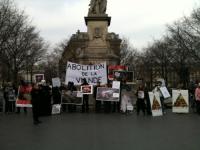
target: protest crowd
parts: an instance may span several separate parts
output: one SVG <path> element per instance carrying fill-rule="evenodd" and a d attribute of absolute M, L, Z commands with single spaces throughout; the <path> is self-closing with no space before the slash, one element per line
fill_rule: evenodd
<path fill-rule="evenodd" d="M 165 110 L 169 107 L 172 108 L 172 113 L 186 113 L 192 112 L 200 114 L 200 83 L 196 84 L 192 89 L 183 89 L 180 85 L 175 89 L 168 89 L 163 81 L 156 81 L 153 89 L 149 89 L 143 81 L 135 84 L 130 84 L 126 81 L 128 80 L 126 75 L 120 75 L 120 72 L 116 72 L 111 81 L 110 79 L 105 85 L 104 81 L 96 80 L 96 83 L 89 83 L 87 78 L 82 77 L 78 85 L 74 82 L 75 80 L 67 78 L 65 82 L 62 83 L 59 78 L 53 78 L 51 83 L 47 83 L 43 78 L 41 81 L 34 83 L 26 82 L 22 79 L 18 88 L 13 85 L 15 84 L 8 83 L 3 86 L 4 110 L 5 114 L 19 113 L 23 110 L 25 114 L 28 113 L 27 109 L 32 108 L 33 122 L 37 126 L 40 122 L 40 116 L 46 116 L 64 113 L 72 113 L 76 112 L 85 113 L 90 113 L 94 112 L 99 113 L 114 113 L 116 112 L 124 114 L 133 114 L 147 116 L 160 116 L 167 115 Z M 165 102 L 170 100 L 170 106 Z M 95 74 L 99 76 L 102 74 Z"/>

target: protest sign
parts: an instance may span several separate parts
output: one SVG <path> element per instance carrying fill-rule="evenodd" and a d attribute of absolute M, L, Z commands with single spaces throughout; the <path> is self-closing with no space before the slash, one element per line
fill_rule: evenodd
<path fill-rule="evenodd" d="M 112 88 L 116 89 L 120 89 L 120 81 L 113 81 L 112 84 Z"/>
<path fill-rule="evenodd" d="M 84 94 L 93 94 L 93 86 L 91 85 L 84 85 L 82 86 L 81 87 L 81 92 Z"/>
<path fill-rule="evenodd" d="M 83 96 L 81 92 L 79 91 L 71 91 L 67 90 L 69 91 L 64 90 L 62 93 L 61 103 L 64 104 L 69 104 L 82 105 L 82 96 Z"/>
<path fill-rule="evenodd" d="M 55 87 L 60 87 L 61 85 L 60 78 L 56 77 L 58 78 L 52 78 L 52 86 Z"/>
<path fill-rule="evenodd" d="M 97 93 L 96 100 L 107 101 L 119 101 L 120 94 L 118 93 L 120 92 L 119 89 L 115 89 L 106 87 L 98 87 L 97 89 Z"/>
<path fill-rule="evenodd" d="M 150 103 L 151 103 L 152 116 L 162 116 L 163 115 L 162 110 L 161 104 L 160 97 L 158 92 L 149 92 Z"/>
<path fill-rule="evenodd" d="M 137 94 L 138 98 L 143 99 L 144 99 L 144 91 L 140 91 L 140 89 Z"/>
<path fill-rule="evenodd" d="M 167 88 L 165 87 L 160 87 L 160 90 L 164 98 L 168 98 L 172 96 L 170 95 Z"/>
<path fill-rule="evenodd" d="M 24 86 L 19 86 L 18 90 L 18 94 L 16 102 L 16 107 L 32 107 L 31 100 L 31 94 L 32 86 L 30 85 L 26 85 Z"/>
<path fill-rule="evenodd" d="M 113 80 L 114 78 L 114 71 L 128 71 L 128 67 L 127 66 L 115 65 L 109 65 L 108 68 L 108 78 L 109 80 Z"/>
<path fill-rule="evenodd" d="M 126 81 L 126 83 L 133 83 L 133 78 L 134 80 L 133 73 L 134 72 L 128 71 L 114 71 L 114 78 L 119 81 Z"/>
<path fill-rule="evenodd" d="M 66 72 L 66 76 L 65 83 L 68 84 L 68 82 L 74 82 L 75 85 L 81 85 L 82 83 L 82 79 L 85 78 L 89 84 L 94 85 L 96 85 L 97 82 L 101 82 L 101 84 L 107 84 L 107 69 L 106 62 L 100 64 L 90 65 L 83 65 L 70 62 L 68 62 L 67 65 Z"/>
<path fill-rule="evenodd" d="M 34 81 L 37 83 L 42 82 L 40 81 L 44 80 L 44 74 L 34 74 Z"/>
<path fill-rule="evenodd" d="M 55 114 L 60 114 L 61 110 L 61 104 L 56 104 L 52 105 L 52 112 L 53 116 Z"/>
<path fill-rule="evenodd" d="M 188 90 L 172 90 L 172 112 L 177 113 L 189 113 L 189 105 L 188 94 Z"/>

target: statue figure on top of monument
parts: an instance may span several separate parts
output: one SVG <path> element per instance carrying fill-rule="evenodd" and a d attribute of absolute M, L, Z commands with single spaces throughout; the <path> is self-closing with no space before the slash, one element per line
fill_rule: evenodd
<path fill-rule="evenodd" d="M 108 0 L 91 0 L 89 6 L 90 6 L 89 10 L 88 15 L 94 15 L 105 14 L 106 13 L 107 1 Z"/>

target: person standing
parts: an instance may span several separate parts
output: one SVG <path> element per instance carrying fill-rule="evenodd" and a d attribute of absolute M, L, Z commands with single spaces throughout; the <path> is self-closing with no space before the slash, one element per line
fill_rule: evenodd
<path fill-rule="evenodd" d="M 71 94 L 75 91 L 77 91 L 76 86 L 75 88 L 74 82 L 68 82 L 67 91 L 69 91 L 70 95 Z M 68 104 L 68 111 L 71 112 L 75 112 L 76 110 L 76 105 L 74 104 Z"/>
<path fill-rule="evenodd" d="M 144 89 L 144 95 L 146 102 L 146 109 L 147 115 L 152 115 L 151 108 L 151 104 L 148 92 L 149 92 L 149 87 L 148 89 L 147 84 Z"/>
<path fill-rule="evenodd" d="M 111 101 L 109 100 L 105 101 L 104 102 L 104 112 L 106 113 L 110 113 L 111 111 Z M 106 86 L 107 88 L 111 88 L 112 86 L 112 85 L 109 81 L 108 84 Z"/>
<path fill-rule="evenodd" d="M 15 112 L 15 108 L 16 98 L 16 93 L 14 85 L 12 87 L 10 84 L 8 94 L 9 107 L 9 111 L 11 112 Z"/>
<path fill-rule="evenodd" d="M 41 98 L 39 110 L 40 110 L 39 113 L 40 111 L 40 115 L 45 116 L 51 115 L 51 89 L 49 85 L 45 83 L 47 82 L 44 80 L 40 81 L 42 82 L 42 85 L 40 87 L 40 98 Z"/>
<path fill-rule="evenodd" d="M 89 99 L 89 95 L 87 94 L 83 94 L 83 100 L 82 109 L 82 113 L 86 112 L 84 111 L 88 112 L 89 110 L 89 102 L 88 104 Z M 89 85 L 85 77 L 84 79 L 83 77 L 81 86 L 88 85 Z"/>
<path fill-rule="evenodd" d="M 195 89 L 195 93 L 196 105 L 197 112 L 200 116 L 200 83 L 198 83 L 198 87 Z"/>
<path fill-rule="evenodd" d="M 137 90 L 136 96 L 137 96 L 136 106 L 137 114 L 138 116 L 141 109 L 142 111 L 144 116 L 145 114 L 145 94 L 143 93 L 145 93 L 144 89 L 142 85 L 140 85 Z"/>
<path fill-rule="evenodd" d="M 99 113 L 101 109 L 101 101 L 97 100 L 96 101 L 97 89 L 99 87 L 101 87 L 100 82 L 98 81 L 96 86 L 94 87 L 94 91 L 93 95 L 95 102 L 95 109 L 96 113 Z"/>
<path fill-rule="evenodd" d="M 37 125 L 38 124 L 42 122 L 39 120 L 39 108 L 40 94 L 40 90 L 37 84 L 33 84 L 33 87 L 31 92 L 32 100 L 31 99 L 32 105 L 33 120 L 33 124 Z"/>
<path fill-rule="evenodd" d="M 3 94 L 5 103 L 5 113 L 6 115 L 9 111 L 9 99 L 8 94 L 9 90 L 7 85 L 6 85 L 3 90 Z"/>

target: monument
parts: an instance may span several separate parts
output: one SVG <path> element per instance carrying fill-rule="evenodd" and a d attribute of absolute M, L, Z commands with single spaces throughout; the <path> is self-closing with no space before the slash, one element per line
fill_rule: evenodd
<path fill-rule="evenodd" d="M 108 32 L 108 28 L 110 24 L 111 20 L 111 17 L 106 14 L 107 6 L 107 0 L 91 0 L 89 6 L 88 14 L 85 18 L 84 16 L 86 27 L 87 25 L 87 32 L 80 32 L 78 29 L 77 33 L 72 35 L 65 50 L 62 55 L 62 57 L 60 61 L 60 69 L 61 77 L 64 78 L 66 71 L 66 67 L 67 61 L 69 61 L 82 64 L 95 64 L 107 61 L 107 65 L 118 65 L 120 62 L 120 48 L 121 40 L 117 34 Z"/>

